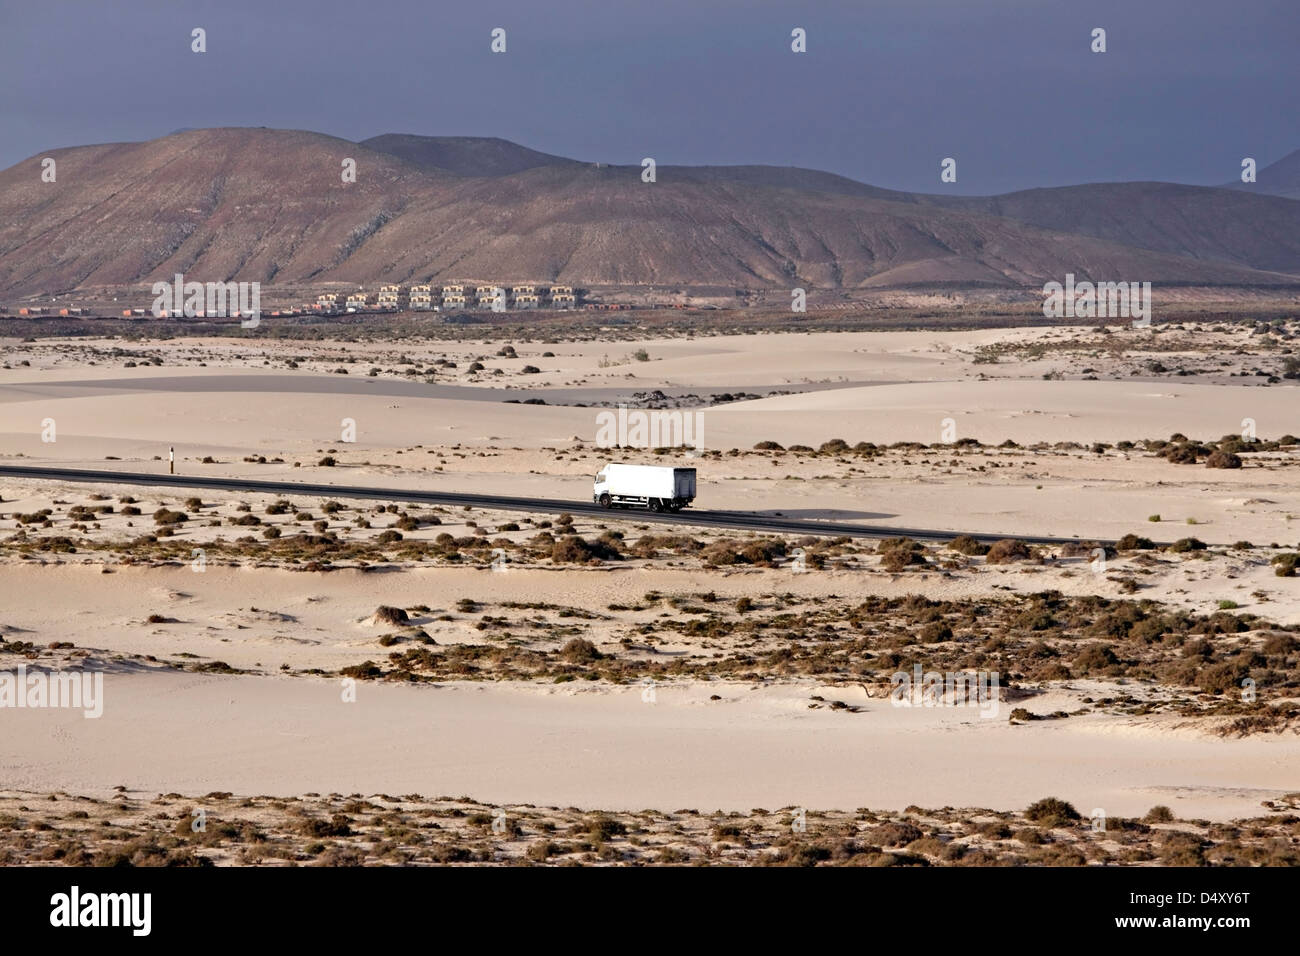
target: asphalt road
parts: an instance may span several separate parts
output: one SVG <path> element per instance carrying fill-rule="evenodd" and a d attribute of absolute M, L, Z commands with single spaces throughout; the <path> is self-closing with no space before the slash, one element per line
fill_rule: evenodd
<path fill-rule="evenodd" d="M 271 493 L 281 495 L 305 495 L 451 506 L 468 506 L 513 511 L 594 515 L 614 518 L 623 517 L 656 524 L 750 530 L 786 534 L 842 536 L 863 538 L 910 537 L 919 541 L 946 541 L 964 532 L 987 542 L 1011 536 L 1035 544 L 1062 544 L 1080 538 L 1038 537 L 941 529 L 925 529 L 793 519 L 765 514 L 737 512 L 689 510 L 674 514 L 615 509 L 609 512 L 592 502 L 583 500 L 528 498 L 434 491 L 183 475 L 0 465 L 0 477 L 62 481 Z"/>

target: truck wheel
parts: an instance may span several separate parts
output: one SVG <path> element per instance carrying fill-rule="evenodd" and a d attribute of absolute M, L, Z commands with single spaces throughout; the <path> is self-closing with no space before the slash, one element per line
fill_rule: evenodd
<path fill-rule="evenodd" d="M 599 505 L 603 508 L 608 510 L 611 506 L 611 499 L 609 494 L 604 493 L 599 496 Z"/>
<path fill-rule="evenodd" d="M 665 509 L 661 499 L 650 499 L 650 510 L 657 513 L 661 512 Z"/>

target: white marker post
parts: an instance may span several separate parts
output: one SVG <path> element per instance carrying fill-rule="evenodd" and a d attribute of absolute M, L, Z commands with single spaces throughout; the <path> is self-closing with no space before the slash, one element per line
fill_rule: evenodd
<path fill-rule="evenodd" d="M 174 447 L 169 447 L 169 474 L 174 474 Z"/>

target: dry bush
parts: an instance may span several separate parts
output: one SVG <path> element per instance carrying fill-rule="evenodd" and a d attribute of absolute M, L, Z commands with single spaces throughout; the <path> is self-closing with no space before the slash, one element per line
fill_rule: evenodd
<path fill-rule="evenodd" d="M 923 545 L 908 537 L 881 540 L 877 550 L 881 557 L 880 565 L 890 572 L 899 572 L 911 566 L 924 566 L 928 564 Z"/>
<path fill-rule="evenodd" d="M 379 606 L 374 613 L 374 619 L 376 623 L 380 623 L 398 626 L 404 626 L 410 619 L 408 613 L 403 609 L 390 606 Z"/>
<path fill-rule="evenodd" d="M 1207 468 L 1240 469 L 1243 463 L 1241 458 L 1237 454 L 1220 450 L 1214 450 L 1207 458 L 1205 464 Z"/>
<path fill-rule="evenodd" d="M 604 657 L 591 641 L 581 638 L 573 638 L 565 644 L 560 653 L 562 658 L 570 663 L 581 664 L 591 663 Z"/>
<path fill-rule="evenodd" d="M 1074 807 L 1069 803 L 1053 797 L 1047 797 L 1039 800 L 1029 806 L 1024 813 L 1025 817 L 1039 826 L 1047 828 L 1068 826 L 1072 822 L 1080 820 L 1080 815 Z"/>
<path fill-rule="evenodd" d="M 969 535 L 961 535 L 948 542 L 947 548 L 967 556 L 982 556 L 988 554 L 990 547 Z"/>
<path fill-rule="evenodd" d="M 577 535 L 567 535 L 553 542 L 550 554 L 551 560 L 557 563 L 584 563 L 603 560 L 619 560 L 622 556 L 615 546 L 603 538 L 593 541 L 589 541 Z"/>
<path fill-rule="evenodd" d="M 1001 539 L 990 546 L 986 556 L 986 564 L 997 564 L 1010 563 L 1028 559 L 1032 556 L 1029 548 L 1024 542 L 1017 539 Z"/>

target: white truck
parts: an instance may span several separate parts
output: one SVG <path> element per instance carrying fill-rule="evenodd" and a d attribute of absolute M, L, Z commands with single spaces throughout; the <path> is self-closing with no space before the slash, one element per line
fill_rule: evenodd
<path fill-rule="evenodd" d="M 595 477 L 592 500 L 605 508 L 620 507 L 625 508 L 638 507 L 657 512 L 676 511 L 691 504 L 696 494 L 696 468 L 619 464 L 611 463 L 604 466 Z"/>

